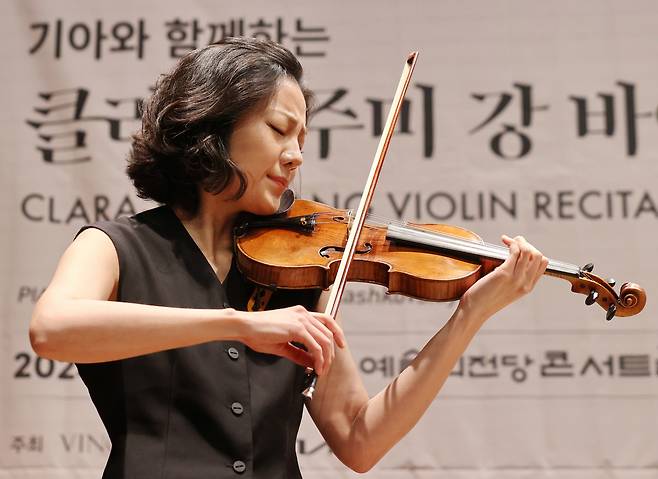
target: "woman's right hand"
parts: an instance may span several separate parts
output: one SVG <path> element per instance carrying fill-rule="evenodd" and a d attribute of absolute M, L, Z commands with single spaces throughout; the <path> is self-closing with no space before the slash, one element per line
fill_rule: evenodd
<path fill-rule="evenodd" d="M 302 305 L 285 308 L 267 311 L 247 313 L 245 324 L 246 329 L 241 341 L 255 351 L 281 356 L 305 367 L 312 367 L 319 376 L 328 371 L 335 356 L 335 344 L 342 348 L 346 345 L 343 331 L 337 323 L 329 314 L 308 311 Z M 292 343 L 302 344 L 305 349 L 296 346 Z"/>

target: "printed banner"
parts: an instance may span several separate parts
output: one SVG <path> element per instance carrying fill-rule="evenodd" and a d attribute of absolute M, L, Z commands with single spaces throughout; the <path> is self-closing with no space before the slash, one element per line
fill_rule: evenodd
<path fill-rule="evenodd" d="M 124 171 L 131 133 L 139 126 L 140 106 L 159 76 L 190 50 L 232 35 L 276 39 L 296 54 L 304 65 L 306 80 L 317 95 L 298 194 L 341 208 L 356 208 L 406 55 L 416 49 L 420 55 L 372 207 L 372 213 L 397 221 L 455 224 L 473 231 L 486 241 L 498 244 L 501 234 L 523 235 L 550 257 L 579 267 L 593 262 L 595 274 L 616 280 L 615 290 L 629 280 L 647 290 L 648 303 L 641 315 L 607 321 L 604 308 L 583 305 L 587 294 L 572 294 L 569 282 L 546 276 L 532 294 L 491 318 L 456 365 L 446 385 L 417 426 L 366 477 L 397 478 L 655 478 L 658 474 L 658 333 L 655 304 L 657 251 L 651 235 L 658 232 L 658 96 L 657 3 L 620 1 L 394 2 L 301 2 L 133 1 L 93 2 L 26 0 L 2 3 L 3 66 L 2 154 L 0 184 L 2 212 L 0 299 L 0 478 L 99 478 L 111 445 L 74 366 L 37 357 L 29 345 L 28 326 L 34 303 L 49 282 L 59 257 L 83 224 L 138 212 L 154 205 L 137 198 Z M 371 395 L 386 387 L 448 319 L 457 304 L 424 302 L 386 293 L 384 286 L 349 284 L 341 310 L 354 358 Z M 357 477 L 334 457 L 307 416 L 296 444 L 304 477 L 311 478 Z"/>

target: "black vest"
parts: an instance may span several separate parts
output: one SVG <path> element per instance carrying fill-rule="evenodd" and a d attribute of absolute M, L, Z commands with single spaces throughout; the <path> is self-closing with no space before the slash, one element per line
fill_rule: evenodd
<path fill-rule="evenodd" d="M 201 479 L 243 477 L 268 479 L 301 477 L 295 451 L 296 438 L 302 413 L 304 369 L 285 359 L 252 351 L 242 343 L 225 341 L 166 351 L 113 362 L 76 365 L 110 437 L 112 447 L 103 478 L 150 479 Z M 244 310 L 253 287 L 242 278 L 234 263 L 224 283 L 220 283 L 210 265 L 171 209 L 159 207 L 131 217 L 91 225 L 107 233 L 118 252 L 120 271 L 118 301 L 176 307 L 199 308 L 232 308 Z M 267 309 L 299 304 L 311 309 L 317 299 L 316 291 L 275 292 Z"/>

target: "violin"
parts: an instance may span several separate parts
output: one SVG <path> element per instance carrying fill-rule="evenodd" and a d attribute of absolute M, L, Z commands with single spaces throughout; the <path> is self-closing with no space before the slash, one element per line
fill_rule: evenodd
<path fill-rule="evenodd" d="M 407 57 L 358 207 L 355 212 L 347 212 L 309 201 L 289 201 L 280 214 L 265 218 L 250 218 L 235 229 L 235 254 L 239 268 L 248 279 L 261 286 L 251 297 L 248 307 L 257 309 L 264 307 L 264 302 L 274 288 L 331 288 L 325 313 L 335 318 L 346 283 L 350 280 L 385 285 L 390 293 L 398 293 L 425 300 L 448 301 L 460 298 L 469 287 L 508 256 L 507 248 L 483 243 L 476 234 L 456 226 L 386 223 L 377 225 L 366 223 L 366 217 L 403 102 L 419 52 L 411 52 Z M 566 279 L 572 286 L 572 291 L 586 295 L 586 304 L 598 304 L 606 310 L 606 318 L 610 320 L 615 316 L 628 316 L 639 313 L 646 305 L 646 292 L 634 283 L 622 284 L 619 295 L 613 290 L 614 280 L 605 281 L 592 273 L 593 265 L 589 264 L 581 268 L 561 261 L 550 261 L 546 274 Z M 318 376 L 309 368 L 306 387 L 302 394 L 311 400 Z"/>
<path fill-rule="evenodd" d="M 484 243 L 477 234 L 456 225 L 380 222 L 365 222 L 357 243 L 346 280 L 377 284 L 386 287 L 389 292 L 429 301 L 451 301 L 459 299 L 479 278 L 491 271 L 508 257 L 510 251 L 505 247 Z M 353 212 L 337 209 L 317 202 L 297 199 L 285 213 L 266 218 L 252 217 L 241 223 L 235 230 L 235 249 L 237 264 L 244 275 L 252 282 L 271 289 L 327 289 L 334 283 L 353 217 Z M 605 280 L 592 273 L 592 263 L 582 267 L 551 259 L 544 274 L 570 281 L 572 292 L 586 295 L 585 304 L 590 305 L 596 303 L 606 310 L 606 319 L 610 320 L 617 316 L 631 316 L 640 312 L 646 304 L 646 293 L 638 284 L 624 282 L 618 295 L 614 290 L 615 279 Z"/>

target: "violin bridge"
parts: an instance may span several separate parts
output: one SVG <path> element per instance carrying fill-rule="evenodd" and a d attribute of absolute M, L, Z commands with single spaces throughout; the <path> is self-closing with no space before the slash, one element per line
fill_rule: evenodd
<path fill-rule="evenodd" d="M 347 229 L 348 235 L 351 230 L 354 218 L 354 210 L 350 209 L 352 210 L 347 210 Z"/>

